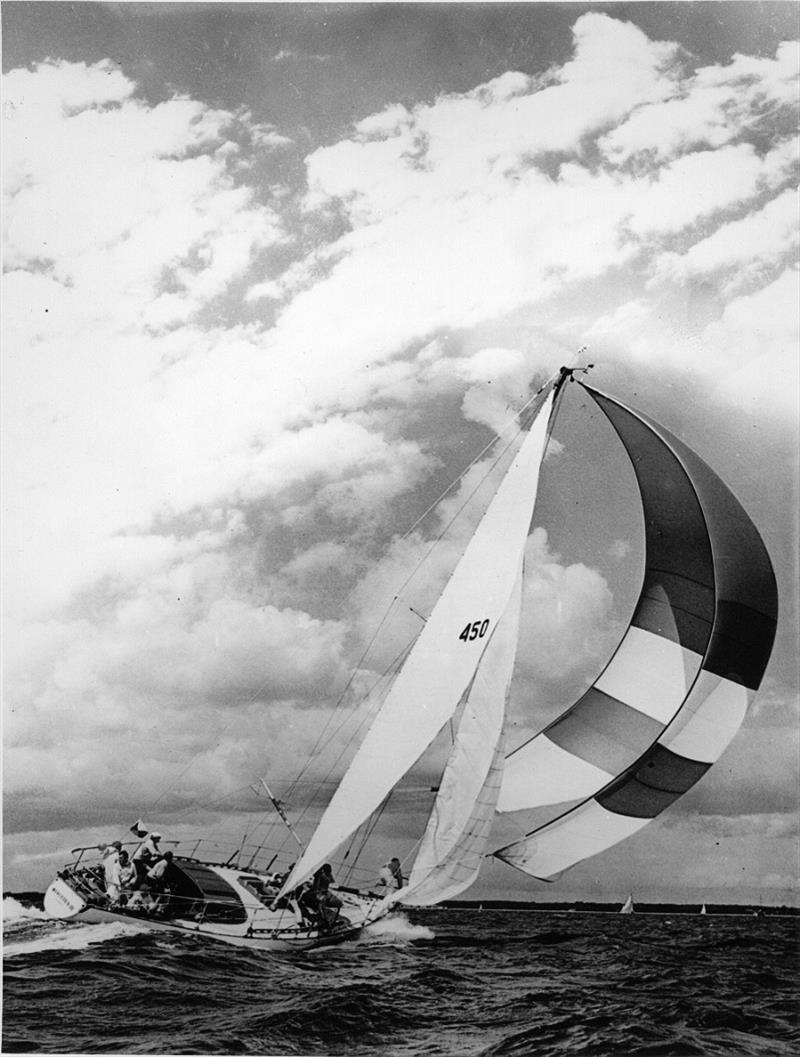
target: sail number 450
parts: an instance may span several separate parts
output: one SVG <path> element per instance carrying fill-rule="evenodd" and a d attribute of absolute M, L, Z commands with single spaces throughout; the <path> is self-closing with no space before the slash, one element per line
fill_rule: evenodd
<path fill-rule="evenodd" d="M 489 618 L 482 621 L 476 621 L 466 626 L 458 637 L 465 642 L 472 641 L 485 636 L 489 626 Z"/>

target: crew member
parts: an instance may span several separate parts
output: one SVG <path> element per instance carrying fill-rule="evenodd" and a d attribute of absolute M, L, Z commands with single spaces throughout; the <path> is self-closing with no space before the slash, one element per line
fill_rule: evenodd
<path fill-rule="evenodd" d="M 116 884 L 116 872 L 119 861 L 119 857 L 122 847 L 122 843 L 118 840 L 108 844 L 100 844 L 97 847 L 101 854 L 100 856 L 99 871 L 102 877 L 106 891 L 110 896 L 109 885 Z"/>
<path fill-rule="evenodd" d="M 149 892 L 154 898 L 150 908 L 151 912 L 155 913 L 166 908 L 169 897 L 169 891 L 168 884 L 173 855 L 172 851 L 166 851 L 153 866 L 148 869 L 146 876 L 146 885 Z"/>
<path fill-rule="evenodd" d="M 133 858 L 137 873 L 137 887 L 143 884 L 150 868 L 154 864 L 161 854 L 159 844 L 162 835 L 157 832 L 145 833 L 144 839 L 134 853 Z"/>
<path fill-rule="evenodd" d="M 120 853 L 117 871 L 119 890 L 119 903 L 124 906 L 128 900 L 128 894 L 134 889 L 137 877 L 135 864 L 131 861 L 127 851 L 122 850 Z"/>
<path fill-rule="evenodd" d="M 381 868 L 378 884 L 395 890 L 403 887 L 404 881 L 400 861 L 396 856 L 395 856 Z"/>
<path fill-rule="evenodd" d="M 311 892 L 316 902 L 316 908 L 319 914 L 321 930 L 327 931 L 333 928 L 337 921 L 342 903 L 340 899 L 333 893 L 329 889 L 334 880 L 330 864 L 325 863 L 314 873 Z"/>

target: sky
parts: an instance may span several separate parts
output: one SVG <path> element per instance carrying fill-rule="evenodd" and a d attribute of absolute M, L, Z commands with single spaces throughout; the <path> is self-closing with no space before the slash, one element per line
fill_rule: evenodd
<path fill-rule="evenodd" d="M 697 786 L 643 832 L 546 886 L 490 862 L 470 895 L 525 899 L 608 899 L 796 903 L 798 864 L 798 271 L 797 8 L 793 3 L 503 4 L 66 4 L 3 2 L 3 482 L 4 890 L 44 887 L 71 847 L 115 836 L 142 815 L 171 837 L 254 831 L 265 808 L 249 787 L 263 776 L 282 791 L 321 737 L 336 757 L 350 731 L 331 716 L 357 665 L 356 687 L 368 686 L 404 633 L 359 661 L 388 601 L 470 487 L 471 476 L 418 526 L 417 520 L 551 372 L 586 348 L 594 384 L 652 416 L 693 447 L 730 485 L 760 528 L 776 568 L 781 608 L 777 643 L 759 695 L 733 745 Z M 631 508 L 632 476 L 612 439 L 571 386 L 544 471 L 529 547 L 523 631 L 510 709 L 512 742 L 560 713 L 604 666 L 636 598 L 642 531 Z M 375 858 L 410 847 L 430 798 L 416 787 L 392 801 Z M 414 605 L 425 613 L 458 540 L 415 586 Z M 286 802 L 301 831 L 316 816 Z"/>

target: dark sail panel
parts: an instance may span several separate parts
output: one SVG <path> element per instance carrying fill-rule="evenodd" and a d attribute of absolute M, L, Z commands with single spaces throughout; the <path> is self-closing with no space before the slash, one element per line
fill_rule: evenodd
<path fill-rule="evenodd" d="M 662 635 L 652 602 L 666 599 L 672 612 L 679 641 L 696 652 L 703 653 L 707 645 L 714 616 L 715 567 L 712 558 L 708 527 L 696 488 L 672 442 L 671 434 L 621 405 L 584 386 L 601 408 L 619 436 L 632 463 L 641 495 L 645 528 L 645 583 L 642 598 L 632 618 L 633 624 Z"/>
<path fill-rule="evenodd" d="M 641 415 L 640 419 L 659 435 L 685 468 L 700 503 L 712 548 L 716 603 L 713 637 L 703 668 L 757 689 L 769 658 L 775 633 L 778 603 L 775 576 L 766 548 L 755 526 L 739 502 L 715 472 L 691 449 L 667 430 Z M 631 453 L 630 442 L 636 443 L 638 433 L 630 428 L 632 412 L 588 387 L 584 387 L 604 411 Z M 686 538 L 684 580 L 696 567 L 696 538 Z M 634 468 L 640 464 L 632 454 Z"/>
<path fill-rule="evenodd" d="M 618 780 L 596 798 L 605 810 L 640 818 L 653 818 L 691 788 L 709 768 L 710 764 L 690 760 L 674 753 L 657 743 L 653 748 L 649 750 L 631 773 Z"/>

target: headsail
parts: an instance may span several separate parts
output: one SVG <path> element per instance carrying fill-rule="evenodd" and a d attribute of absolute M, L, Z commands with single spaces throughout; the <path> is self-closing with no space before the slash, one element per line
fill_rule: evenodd
<path fill-rule="evenodd" d="M 431 815 L 407 885 L 394 894 L 392 901 L 431 905 L 460 894 L 475 880 L 487 847 L 501 781 L 504 752 L 503 724 L 518 642 L 522 592 L 522 570 L 521 566 L 511 599 L 482 658 L 469 692 Z"/>
<path fill-rule="evenodd" d="M 373 811 L 421 755 L 455 711 L 469 685 L 507 607 L 515 585 L 535 503 L 539 468 L 543 457 L 555 387 L 551 382 L 544 390 L 536 418 L 390 690 L 378 714 L 321 819 L 304 853 L 283 886 L 287 891 L 308 877 Z M 414 722 L 409 722 L 409 705 L 414 704 Z"/>
<path fill-rule="evenodd" d="M 534 877 L 548 878 L 636 832 L 692 786 L 719 756 L 737 731 L 769 660 L 778 615 L 775 577 L 764 544 L 749 517 L 721 480 L 695 453 L 662 427 L 585 385 L 616 430 L 632 462 L 644 503 L 647 553 L 645 583 L 630 627 L 611 663 L 581 701 L 507 762 L 511 784 L 501 792 L 500 808 L 511 810 L 546 802 L 537 798 L 539 782 L 528 771 L 534 764 L 546 766 L 550 777 L 558 766 L 566 779 L 558 786 L 563 798 L 592 797 L 494 854 Z"/>

